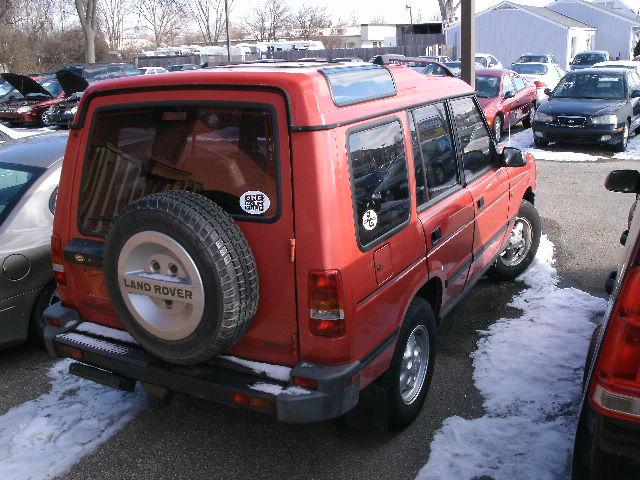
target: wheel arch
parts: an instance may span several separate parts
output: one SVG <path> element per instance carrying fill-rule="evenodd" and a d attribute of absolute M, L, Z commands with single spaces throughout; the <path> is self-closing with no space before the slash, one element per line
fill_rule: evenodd
<path fill-rule="evenodd" d="M 418 297 L 424 299 L 430 304 L 435 315 L 438 315 L 442 304 L 442 284 L 440 278 L 434 277 L 427 281 L 416 293 L 414 297 Z"/>
<path fill-rule="evenodd" d="M 535 205 L 535 194 L 531 186 L 529 186 L 525 192 L 522 199 L 527 201 L 533 205 Z"/>

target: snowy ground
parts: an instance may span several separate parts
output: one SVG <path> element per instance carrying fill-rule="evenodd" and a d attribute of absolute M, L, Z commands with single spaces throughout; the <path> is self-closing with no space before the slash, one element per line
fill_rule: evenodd
<path fill-rule="evenodd" d="M 582 372 L 590 336 L 594 328 L 593 319 L 605 311 L 606 301 L 576 289 L 558 287 L 559 279 L 553 264 L 553 245 L 544 235 L 534 265 L 520 278 L 528 287 L 513 299 L 511 305 L 521 310 L 521 316 L 514 319 L 500 319 L 485 332 L 474 355 L 474 383 L 484 397 L 485 416 L 469 420 L 456 416 L 447 419 L 434 438 L 429 459 L 416 478 L 427 480 L 470 479 L 484 475 L 495 480 L 544 480 L 567 478 L 569 461 L 577 419 L 577 409 L 581 393 Z"/>
<path fill-rule="evenodd" d="M 504 145 L 513 146 L 529 152 L 538 160 L 570 162 L 582 162 L 599 161 L 607 159 L 628 160 L 640 159 L 640 135 L 631 138 L 626 151 L 621 153 L 606 150 L 602 147 L 594 146 L 585 146 L 584 148 L 574 145 L 552 145 L 543 149 L 539 149 L 534 146 L 533 134 L 531 129 L 514 131 L 510 136 L 506 135 L 503 139 Z"/>
<path fill-rule="evenodd" d="M 56 363 L 50 371 L 51 390 L 37 398 L 19 405 L 0 416 L 0 477 L 4 480 L 30 480 L 51 479 L 65 472 L 83 457 L 95 449 L 130 421 L 146 404 L 146 397 L 141 391 L 126 393 L 75 377 L 68 373 L 69 360 L 63 360 Z"/>

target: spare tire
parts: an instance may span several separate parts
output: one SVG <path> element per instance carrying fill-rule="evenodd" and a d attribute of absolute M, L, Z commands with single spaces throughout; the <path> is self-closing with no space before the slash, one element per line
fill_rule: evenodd
<path fill-rule="evenodd" d="M 108 291 L 118 313 L 128 332 L 148 351 L 163 360 L 177 364 L 197 364 L 220 354 L 237 342 L 247 330 L 257 310 L 259 291 L 258 275 L 254 257 L 246 239 L 231 217 L 215 203 L 200 195 L 185 191 L 167 191 L 146 196 L 130 204 L 117 216 L 107 237 L 103 267 Z"/>

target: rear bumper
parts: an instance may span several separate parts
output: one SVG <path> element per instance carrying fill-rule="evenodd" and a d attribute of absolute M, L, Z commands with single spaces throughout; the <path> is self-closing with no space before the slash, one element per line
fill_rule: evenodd
<path fill-rule="evenodd" d="M 59 303 L 49 307 L 44 316 L 50 319 L 57 319 L 59 327 L 48 325 L 45 330 L 45 344 L 50 355 L 71 358 L 95 369 L 73 368 L 72 373 L 91 371 L 92 375 L 82 376 L 112 387 L 114 375 L 124 380 L 138 381 L 166 388 L 170 390 L 229 405 L 275 415 L 281 422 L 302 423 L 326 420 L 343 415 L 357 404 L 359 399 L 361 366 L 360 361 L 338 366 L 326 366 L 302 362 L 291 370 L 289 379 L 273 379 L 223 357 L 195 366 L 175 366 L 154 358 L 134 342 L 122 341 L 109 336 L 95 334 L 78 327 L 82 322 L 75 310 L 64 307 Z M 318 386 L 317 390 L 309 390 L 294 386 L 291 382 L 293 376 L 316 380 Z"/>
<path fill-rule="evenodd" d="M 576 435 L 573 457 L 572 480 L 637 480 L 640 476 L 640 424 L 618 420 L 603 415 L 596 411 L 585 402 L 581 415 Z"/>

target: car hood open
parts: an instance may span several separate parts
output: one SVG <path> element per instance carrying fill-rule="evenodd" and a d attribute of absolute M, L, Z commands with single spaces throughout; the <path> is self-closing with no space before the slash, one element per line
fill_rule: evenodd
<path fill-rule="evenodd" d="M 55 73 L 56 77 L 66 96 L 70 96 L 75 93 L 82 92 L 88 87 L 89 83 L 85 78 L 78 74 L 70 70 L 63 69 Z"/>
<path fill-rule="evenodd" d="M 30 94 L 37 94 L 49 97 L 53 96 L 41 85 L 30 77 L 11 73 L 2 73 L 0 75 L 4 80 L 10 84 L 25 97 Z"/>

